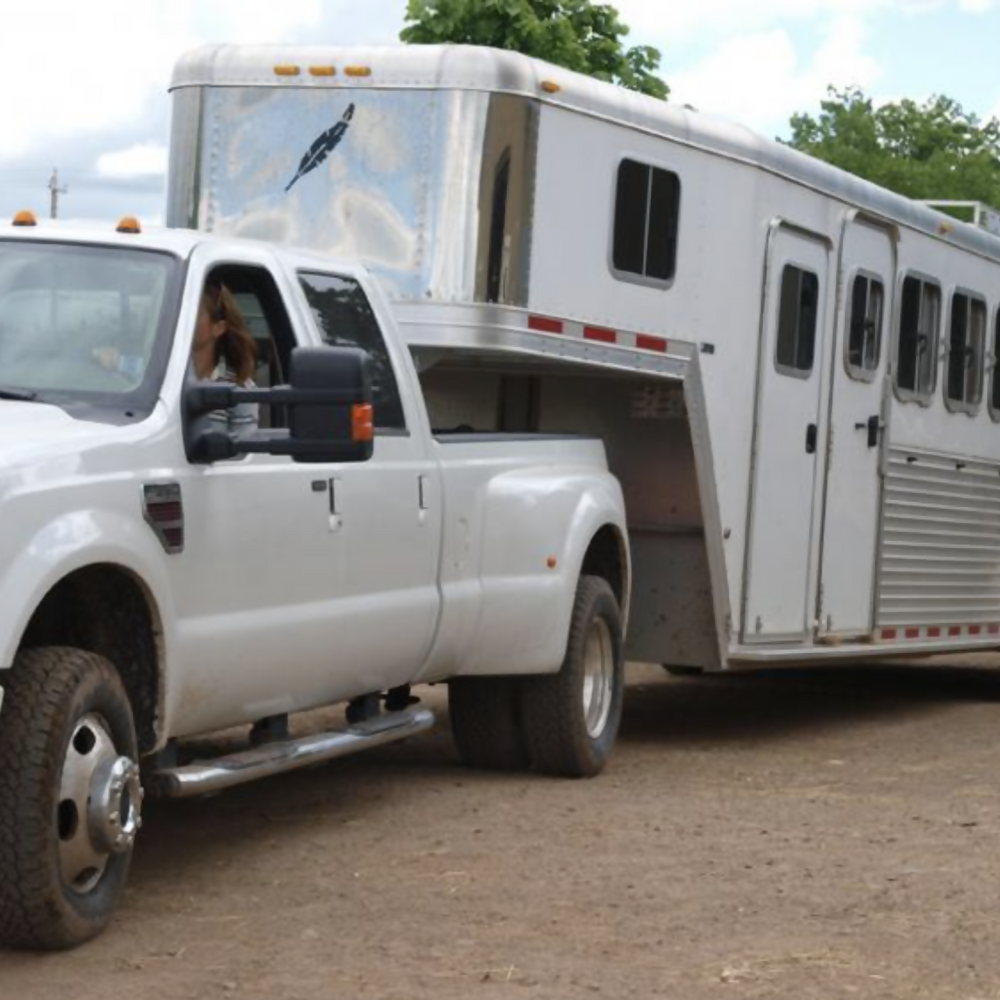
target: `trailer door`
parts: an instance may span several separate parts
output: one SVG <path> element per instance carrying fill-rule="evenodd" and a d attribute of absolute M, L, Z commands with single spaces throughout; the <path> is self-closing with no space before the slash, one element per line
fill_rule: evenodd
<path fill-rule="evenodd" d="M 853 218 L 846 227 L 841 253 L 838 314 L 833 352 L 827 476 L 821 562 L 820 635 L 853 638 L 870 632 L 873 622 L 873 597 L 879 510 L 879 465 L 888 346 L 885 333 L 891 311 L 895 254 L 890 232 Z"/>
<path fill-rule="evenodd" d="M 758 366 L 756 422 L 742 639 L 747 642 L 802 641 L 813 634 L 810 617 L 813 539 L 822 359 L 820 347 L 826 312 L 828 245 L 797 231 L 777 225 L 771 230 L 763 304 L 761 347 Z"/>

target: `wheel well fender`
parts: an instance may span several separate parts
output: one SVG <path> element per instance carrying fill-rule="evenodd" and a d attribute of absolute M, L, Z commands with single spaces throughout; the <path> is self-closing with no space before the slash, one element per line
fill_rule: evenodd
<path fill-rule="evenodd" d="M 140 523 L 92 511 L 52 522 L 18 548 L 0 581 L 0 668 L 11 668 L 19 650 L 47 645 L 75 646 L 105 656 L 118 670 L 132 702 L 141 752 L 154 750 L 162 739 L 166 680 L 164 667 L 173 617 L 161 554 L 154 536 Z"/>

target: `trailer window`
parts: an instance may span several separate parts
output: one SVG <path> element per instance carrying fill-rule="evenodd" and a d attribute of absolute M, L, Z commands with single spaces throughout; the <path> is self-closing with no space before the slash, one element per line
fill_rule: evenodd
<path fill-rule="evenodd" d="M 327 343 L 334 346 L 356 347 L 366 351 L 372 357 L 373 397 L 376 428 L 380 430 L 405 430 L 405 422 L 395 374 L 382 333 L 364 291 L 356 280 L 327 274 L 311 273 L 300 273 L 299 278 L 320 333 Z"/>
<path fill-rule="evenodd" d="M 952 302 L 947 360 L 946 405 L 953 411 L 974 412 L 981 403 L 986 322 L 986 307 L 984 301 L 965 293 L 957 292 L 953 295 Z"/>
<path fill-rule="evenodd" d="M 819 285 L 818 275 L 789 264 L 784 267 L 781 286 L 776 353 L 776 367 L 781 372 L 798 377 L 807 376 L 812 370 L 814 361 Z"/>
<path fill-rule="evenodd" d="M 994 420 L 1000 421 L 1000 363 L 998 359 L 1000 355 L 1000 309 L 998 309 L 995 316 L 994 335 L 993 339 L 991 385 L 989 402 L 990 412 Z"/>
<path fill-rule="evenodd" d="M 858 274 L 853 283 L 847 345 L 847 367 L 849 374 L 853 377 L 868 381 L 879 366 L 883 322 L 884 287 L 881 281 L 868 275 Z"/>
<path fill-rule="evenodd" d="M 900 395 L 925 401 L 931 396 L 936 385 L 941 292 L 938 285 L 909 275 L 903 282 L 896 382 Z"/>
<path fill-rule="evenodd" d="M 652 283 L 667 284 L 675 276 L 680 194 L 680 181 L 677 175 L 666 170 L 626 159 L 621 162 L 618 171 L 615 207 L 612 262 L 615 273 L 631 281 L 633 275 Z"/>

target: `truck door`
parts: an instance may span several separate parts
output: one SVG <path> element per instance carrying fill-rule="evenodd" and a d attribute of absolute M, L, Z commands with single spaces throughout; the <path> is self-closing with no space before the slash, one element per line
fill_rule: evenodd
<path fill-rule="evenodd" d="M 368 334 L 381 374 L 376 386 L 384 411 L 378 416 L 373 459 L 359 464 L 299 464 L 286 457 L 256 455 L 189 468 L 182 480 L 186 549 L 171 565 L 181 627 L 178 735 L 321 705 L 404 684 L 421 668 L 434 633 L 438 611 L 437 570 L 440 530 L 435 463 L 428 457 L 423 435 L 408 433 L 410 417 L 400 401 L 394 369 L 358 281 L 341 278 L 338 287 L 322 286 L 346 343 L 360 323 Z M 257 384 L 285 382 L 290 350 L 299 343 L 316 344 L 297 284 L 264 265 L 236 264 L 229 259 L 192 270 L 190 285 L 221 281 L 237 297 L 260 350 Z M 284 426 L 288 415 L 261 406 L 258 419 L 262 428 Z"/>
<path fill-rule="evenodd" d="M 887 351 L 885 332 L 892 309 L 896 250 L 889 230 L 853 217 L 846 226 L 841 252 L 838 314 L 833 349 L 827 478 L 822 541 L 820 620 L 820 635 L 845 638 L 869 634 L 873 623 L 873 591 L 877 542 L 880 486 L 879 471 L 886 381 Z"/>
<path fill-rule="evenodd" d="M 824 241 L 776 223 L 771 231 L 767 256 L 758 378 L 742 636 L 744 642 L 802 641 L 812 634 L 811 607 L 813 536 L 822 360 L 820 346 L 826 306 L 829 249 Z"/>
<path fill-rule="evenodd" d="M 373 386 L 376 432 L 375 453 L 372 461 L 333 473 L 331 530 L 342 531 L 347 569 L 344 590 L 348 612 L 337 645 L 356 667 L 363 666 L 374 692 L 412 680 L 415 666 L 423 664 L 435 632 L 440 605 L 438 575 L 443 513 L 439 465 L 429 450 L 428 432 L 422 423 L 410 365 L 399 344 L 387 342 L 360 281 L 352 277 L 310 269 L 296 274 L 321 339 L 330 345 L 360 347 L 373 358 Z"/>

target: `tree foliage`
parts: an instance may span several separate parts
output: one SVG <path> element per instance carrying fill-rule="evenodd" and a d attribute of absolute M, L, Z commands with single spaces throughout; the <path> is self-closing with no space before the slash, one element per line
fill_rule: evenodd
<path fill-rule="evenodd" d="M 790 146 L 914 199 L 982 201 L 1000 207 L 1000 123 L 994 118 L 985 123 L 948 97 L 936 96 L 921 104 L 907 99 L 875 106 L 872 99 L 856 88 L 840 90 L 831 87 L 817 117 L 801 113 L 792 117 Z"/>
<path fill-rule="evenodd" d="M 669 93 L 667 85 L 657 76 L 662 54 L 655 48 L 648 46 L 625 47 L 623 39 L 630 32 L 613 6 L 584 0 L 409 0 L 405 26 L 400 35 L 402 41 L 415 44 L 455 43 L 488 46 L 521 52 L 635 91 L 666 99 Z"/>

